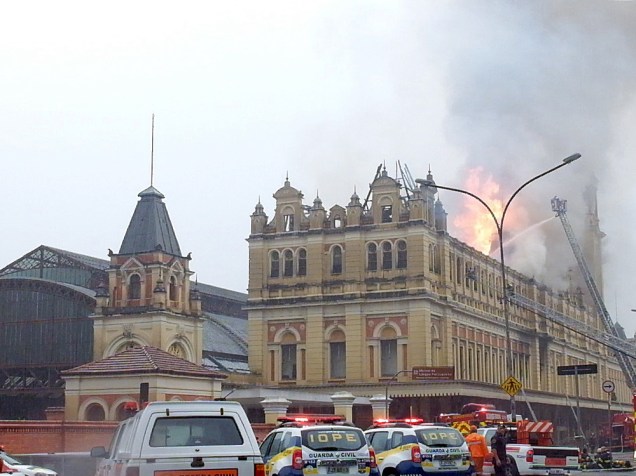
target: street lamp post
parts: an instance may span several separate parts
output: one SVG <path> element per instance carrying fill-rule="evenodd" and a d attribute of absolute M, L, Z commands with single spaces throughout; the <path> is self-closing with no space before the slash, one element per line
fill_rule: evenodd
<path fill-rule="evenodd" d="M 486 208 L 493 220 L 497 230 L 500 255 L 500 262 L 502 285 L 502 293 L 506 346 L 506 371 L 508 376 L 512 376 L 513 371 L 512 358 L 512 351 L 510 335 L 509 314 L 509 305 L 507 295 L 507 287 L 506 270 L 504 258 L 503 236 L 505 216 L 512 201 L 523 188 L 542 177 L 562 167 L 567 165 L 581 157 L 581 154 L 577 153 L 563 159 L 560 164 L 528 180 L 515 190 L 506 203 L 500 218 L 498 219 L 492 209 L 483 199 L 471 192 L 457 188 L 442 186 L 430 180 L 416 179 L 416 182 L 425 186 L 430 187 L 457 192 L 468 195 L 477 200 Z M 510 409 L 512 421 L 516 421 L 516 405 L 514 395 L 510 395 Z"/>
<path fill-rule="evenodd" d="M 386 382 L 385 391 L 385 419 L 388 420 L 389 414 L 389 408 L 388 395 L 389 387 L 390 383 L 396 379 L 400 374 L 405 373 L 409 373 L 412 371 L 410 370 L 401 370 L 397 372 Z"/>

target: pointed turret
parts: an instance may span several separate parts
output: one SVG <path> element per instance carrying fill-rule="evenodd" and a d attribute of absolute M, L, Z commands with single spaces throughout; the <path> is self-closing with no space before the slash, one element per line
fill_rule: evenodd
<path fill-rule="evenodd" d="M 347 226 L 359 226 L 361 218 L 362 212 L 362 205 L 359 197 L 354 187 L 354 191 L 352 195 L 349 203 L 347 206 L 347 210 L 346 214 L 347 218 Z"/>
<path fill-rule="evenodd" d="M 183 257 L 164 202 L 164 195 L 151 185 L 141 193 L 118 253 L 109 252 L 110 264 L 108 271 L 108 290 L 104 290 L 94 316 L 94 358 L 102 358 L 120 352 L 133 343 L 137 345 L 149 345 L 165 350 L 174 349 L 176 344 L 192 362 L 199 363 L 201 359 L 202 338 L 201 301 L 190 292 L 190 278 L 193 273 L 190 269 L 191 253 Z"/>
<path fill-rule="evenodd" d="M 164 202 L 164 195 L 155 188 L 151 186 L 138 194 L 140 198 L 138 202 L 119 250 L 119 254 L 136 254 L 159 251 L 176 256 L 181 256 L 180 248 Z"/>
<path fill-rule="evenodd" d="M 264 211 L 264 207 L 261 203 L 260 196 L 257 204 L 256 204 L 254 212 L 251 216 L 251 234 L 259 234 L 263 232 L 267 223 L 268 218 Z"/>

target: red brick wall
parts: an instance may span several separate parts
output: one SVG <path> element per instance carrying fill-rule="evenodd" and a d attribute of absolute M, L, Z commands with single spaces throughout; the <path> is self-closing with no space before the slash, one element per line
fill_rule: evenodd
<path fill-rule="evenodd" d="M 0 421 L 0 444 L 4 446 L 6 452 L 16 454 L 66 452 L 88 452 L 94 446 L 108 446 L 118 422 L 74 422 L 52 421 Z"/>
<path fill-rule="evenodd" d="M 0 421 L 0 445 L 3 445 L 6 452 L 16 454 L 45 453 L 78 452 L 89 452 L 92 447 L 99 446 L 108 447 L 112 436 L 118 422 L 75 422 L 53 421 L 6 421 Z M 259 423 L 253 425 L 254 432 L 261 442 L 274 425 Z"/>

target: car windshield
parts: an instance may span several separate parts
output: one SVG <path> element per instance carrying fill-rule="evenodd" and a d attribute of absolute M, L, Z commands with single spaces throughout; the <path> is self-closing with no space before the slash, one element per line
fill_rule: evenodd
<path fill-rule="evenodd" d="M 314 429 L 306 429 L 302 431 L 302 445 L 316 451 L 325 451 L 358 450 L 366 444 L 366 440 L 363 433 L 360 429 L 352 428 L 341 429 L 333 428 L 318 428 Z"/>
<path fill-rule="evenodd" d="M 17 465 L 22 465 L 23 463 L 7 453 L 1 452 L 0 454 L 0 458 L 6 462 L 7 463 L 12 465 L 19 464 Z"/>
<path fill-rule="evenodd" d="M 419 442 L 430 447 L 460 447 L 464 442 L 464 438 L 458 430 L 449 427 L 447 428 L 427 428 L 417 429 L 416 432 Z"/>

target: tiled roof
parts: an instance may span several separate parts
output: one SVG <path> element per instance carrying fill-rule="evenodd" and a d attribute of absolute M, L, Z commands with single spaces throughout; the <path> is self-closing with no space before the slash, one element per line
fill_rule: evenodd
<path fill-rule="evenodd" d="M 88 363 L 62 372 L 63 376 L 86 375 L 114 375 L 137 374 L 150 374 L 154 373 L 176 375 L 198 376 L 210 378 L 225 379 L 227 375 L 207 369 L 184 359 L 176 357 L 169 353 L 157 348 L 148 346 L 142 346 L 132 348 L 101 360 Z"/>

